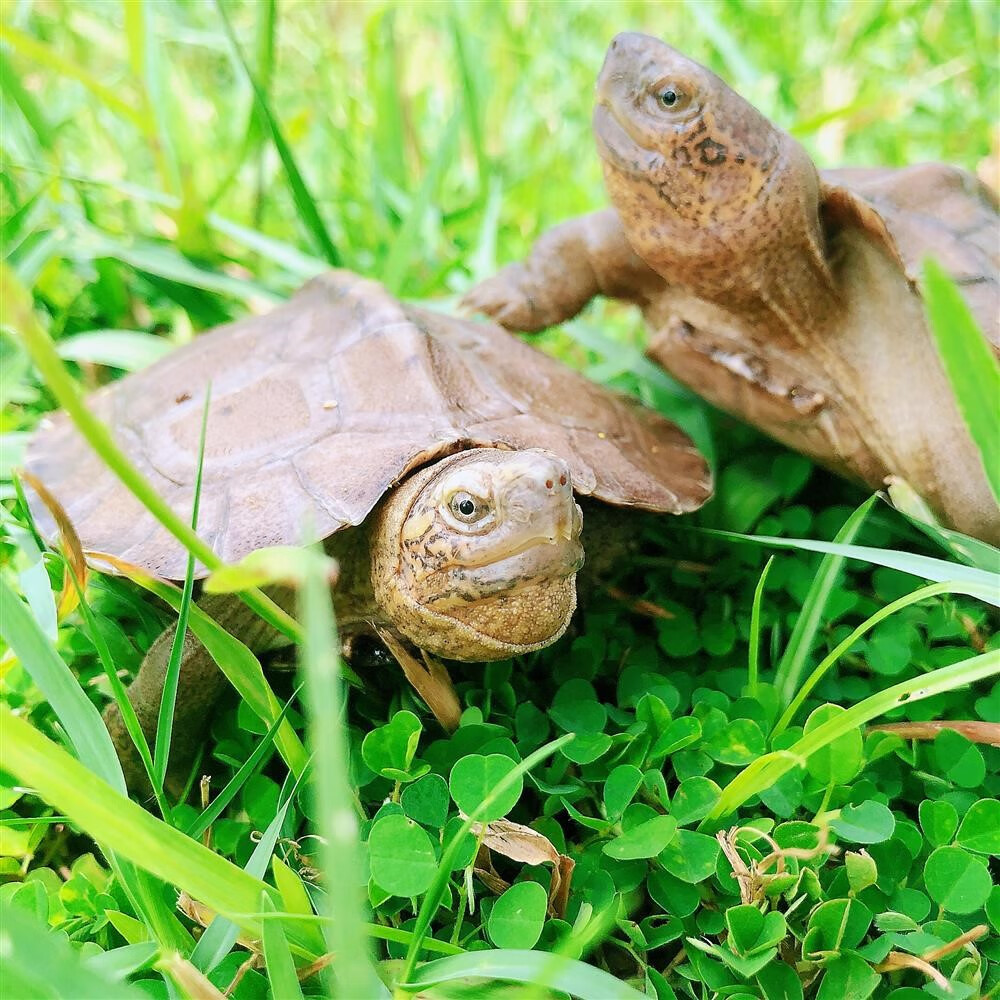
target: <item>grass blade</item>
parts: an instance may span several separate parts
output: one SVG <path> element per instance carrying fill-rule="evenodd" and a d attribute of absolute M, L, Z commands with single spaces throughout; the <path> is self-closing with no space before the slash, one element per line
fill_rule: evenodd
<path fill-rule="evenodd" d="M 4 768 L 105 846 L 165 881 L 175 885 L 257 937 L 261 931 L 258 909 L 261 892 L 274 893 L 272 888 L 157 818 L 113 789 L 84 766 L 8 709 L 0 707 L 0 731 L 4 743 Z M 313 925 L 300 920 L 289 923 L 289 940 L 306 955 L 317 958 L 322 950 L 322 939 Z"/>
<path fill-rule="evenodd" d="M 56 343 L 59 356 L 65 360 L 105 365 L 131 372 L 146 367 L 170 352 L 173 345 L 165 338 L 154 334 L 131 330 L 100 329 L 87 331 L 62 338 Z"/>
<path fill-rule="evenodd" d="M 263 950 L 267 974 L 272 996 L 284 1000 L 303 1000 L 303 995 L 287 939 L 280 923 L 274 920 L 263 920 Z M 262 894 L 260 909 L 264 915 L 275 912 L 274 903 L 267 894 Z"/>
<path fill-rule="evenodd" d="M 944 367 L 952 386 L 960 412 L 977 447 L 995 499 L 1000 503 L 1000 423 L 997 419 L 997 404 L 1000 399 L 1000 365 L 957 287 L 938 263 L 929 257 L 924 260 L 924 294 L 929 323 Z"/>
<path fill-rule="evenodd" d="M 640 1000 L 646 996 L 606 971 L 565 956 L 530 950 L 505 949 L 501 950 L 483 950 L 436 960 L 425 964 L 401 988 L 417 990 L 456 980 L 496 979 L 532 985 L 544 981 L 546 986 L 585 1000 Z"/>
<path fill-rule="evenodd" d="M 142 921 L 162 948 L 169 948 L 186 954 L 192 949 L 192 938 L 166 900 L 168 893 L 166 885 L 158 877 L 111 852 L 109 860 L 117 878 Z"/>
<path fill-rule="evenodd" d="M 88 956 L 84 961 L 84 967 L 116 979 L 120 979 L 148 966 L 155 960 L 158 950 L 155 942 L 148 941 L 135 944 L 126 945 Z"/>
<path fill-rule="evenodd" d="M 79 601 L 78 605 L 104 670 L 127 732 L 138 752 L 162 816 L 169 822 L 171 813 L 161 785 L 155 781 L 153 761 L 149 746 L 136 713 L 117 671 L 107 642 L 88 603 L 83 589 L 74 574 L 72 580 L 77 589 Z"/>
<path fill-rule="evenodd" d="M 260 13 L 255 24 L 255 64 L 257 79 L 264 94 L 269 94 L 271 86 L 274 65 L 277 29 L 277 7 L 276 0 L 263 0 L 258 6 Z M 248 148 L 257 148 L 268 133 L 267 125 L 256 105 L 252 105 L 248 121 L 245 142 Z M 262 207 L 263 191 L 261 186 L 263 179 L 263 157 L 258 155 L 256 164 L 258 187 L 254 206 L 255 222 L 259 221 L 259 213 Z"/>
<path fill-rule="evenodd" d="M 771 556 L 765 566 L 756 586 L 753 600 L 750 625 L 749 645 L 748 680 L 747 689 L 750 697 L 756 697 L 759 683 L 760 629 L 760 616 L 762 599 L 766 581 L 774 562 L 775 557 Z"/>
<path fill-rule="evenodd" d="M 218 989 L 198 970 L 179 955 L 168 953 L 158 962 L 158 969 L 163 975 L 168 988 L 168 996 L 196 997 L 200 1000 L 226 1000 L 226 996 Z"/>
<path fill-rule="evenodd" d="M 404 151 L 405 122 L 403 113 L 405 97 L 401 87 L 402 76 L 395 27 L 397 12 L 396 5 L 388 4 L 370 20 L 366 33 L 367 52 L 366 57 L 368 87 L 375 113 L 371 141 L 374 173 L 378 176 L 377 190 L 387 182 L 397 191 L 406 191 L 409 178 Z M 384 195 L 379 190 L 377 196 L 380 200 Z"/>
<path fill-rule="evenodd" d="M 836 662 L 845 653 L 874 626 L 894 613 L 920 601 L 945 593 L 960 593 L 974 597 L 981 596 L 974 587 L 962 584 L 945 583 L 929 585 L 902 597 L 885 606 L 858 626 L 825 657 L 803 684 L 777 723 L 772 733 L 772 738 L 777 737 L 787 728 L 809 695 L 825 674 Z"/>
<path fill-rule="evenodd" d="M 319 258 L 306 253 L 288 243 L 276 239 L 258 231 L 238 224 L 214 213 L 209 213 L 206 219 L 208 226 L 241 243 L 246 247 L 287 271 L 291 282 L 295 286 L 327 270 L 328 265 Z"/>
<path fill-rule="evenodd" d="M 898 477 L 889 477 L 888 491 L 892 506 L 913 525 L 954 558 L 968 565 L 993 572 L 1000 572 L 1000 549 L 988 543 L 940 525 L 925 503 L 905 481 Z"/>
<path fill-rule="evenodd" d="M 163 788 L 167 773 L 176 700 L 179 683 L 181 664 L 193 594 L 195 565 L 194 555 L 189 552 L 178 618 L 176 625 L 165 675 L 157 721 L 153 763 L 154 773 L 154 787 Z M 211 383 L 206 387 L 199 441 L 197 465 L 195 476 L 191 521 L 191 532 L 197 532 L 203 474 L 205 444 L 211 395 Z"/>
<path fill-rule="evenodd" d="M 5 997 L 38 998 L 49 1000 L 142 1000 L 144 994 L 130 985 L 120 982 L 90 962 L 82 960 L 80 954 L 70 945 L 65 933 L 55 933 L 30 915 L 26 909 L 5 899 L 0 904 L 0 951 L 3 955 L 3 989 Z"/>
<path fill-rule="evenodd" d="M 51 705 L 82 762 L 119 792 L 125 795 L 125 782 L 117 756 L 99 712 L 86 696 L 72 673 L 43 632 L 27 607 L 4 579 L 0 576 L 0 633 L 15 653 L 23 666 Z"/>
<path fill-rule="evenodd" d="M 394 238 L 390 252 L 382 273 L 381 279 L 390 291 L 396 294 L 400 293 L 408 270 L 412 267 L 416 250 L 421 242 L 421 227 L 429 206 L 433 204 L 444 170 L 454 158 L 461 118 L 456 114 L 449 120 L 438 148 L 422 179 L 419 189 L 411 200 L 409 210 L 399 230 Z"/>
<path fill-rule="evenodd" d="M 145 116 L 155 124 L 156 139 L 151 145 L 151 151 L 159 169 L 162 185 L 175 193 L 182 189 L 182 176 L 167 121 L 169 93 L 163 82 L 163 70 L 157 45 L 157 33 L 155 29 L 150 30 L 149 20 L 153 15 L 147 0 L 125 0 L 122 5 L 125 34 L 128 42 L 130 63 L 134 75 L 141 81 Z"/>
<path fill-rule="evenodd" d="M 260 300 L 275 303 L 284 299 L 259 283 L 199 267 L 171 247 L 150 241 L 136 240 L 129 241 L 109 239 L 95 229 L 84 229 L 85 237 L 74 242 L 74 249 L 77 255 L 83 250 L 89 251 L 92 257 L 106 257 L 119 260 L 140 271 L 199 289 L 228 295 L 240 301 Z"/>
<path fill-rule="evenodd" d="M 365 929 L 368 937 L 378 940 L 408 945 L 413 939 L 413 932 L 386 925 L 371 923 Z M 426 951 L 446 955 L 464 954 L 464 949 L 445 941 L 441 941 L 425 935 L 420 947 Z"/>
<path fill-rule="evenodd" d="M 376 996 L 381 985 L 372 968 L 365 928 L 366 918 L 362 885 L 357 877 L 361 869 L 358 841 L 358 821 L 349 777 L 348 744 L 341 693 L 342 683 L 338 636 L 330 598 L 328 576 L 322 559 L 311 559 L 301 595 L 301 616 L 306 636 L 300 652 L 310 724 L 309 733 L 316 775 L 312 784 L 326 884 L 331 889 L 323 895 L 329 905 L 328 950 L 337 956 L 335 971 L 339 995 L 346 997 Z"/>
<path fill-rule="evenodd" d="M 44 114 L 31 94 L 24 86 L 3 50 L 0 50 L 0 86 L 5 94 L 16 104 L 36 137 L 39 145 L 46 151 L 51 150 L 53 143 L 53 131 Z"/>
<path fill-rule="evenodd" d="M 266 733 L 258 742 L 250 756 L 207 808 L 185 829 L 185 834 L 194 839 L 199 839 L 206 830 L 218 819 L 246 782 L 263 764 L 274 744 L 276 734 L 300 689 L 296 689 Z"/>
<path fill-rule="evenodd" d="M 59 74 L 76 80 L 89 90 L 104 106 L 128 121 L 151 139 L 155 133 L 154 127 L 140 110 L 130 105 L 75 62 L 62 56 L 50 46 L 40 42 L 9 24 L 0 23 L 0 40 L 4 41 L 26 58 Z"/>
<path fill-rule="evenodd" d="M 473 72 L 473 65 L 469 58 L 466 48 L 468 34 L 460 22 L 456 8 L 453 4 L 449 9 L 448 19 L 453 41 L 459 78 L 461 82 L 466 121 L 471 139 L 477 163 L 478 185 L 480 196 L 484 192 L 490 172 L 489 161 L 486 150 L 481 119 L 481 101 Z M 476 37 L 469 34 L 470 39 Z"/>
<path fill-rule="evenodd" d="M 317 205 L 304 181 L 293 154 L 285 139 L 277 119 L 271 109 L 266 96 L 245 58 L 236 36 L 222 0 L 214 0 L 227 37 L 252 89 L 255 103 L 267 125 L 287 178 L 300 219 L 311 237 L 317 249 L 331 266 L 337 267 L 341 265 L 341 257 L 330 237 L 319 213 Z"/>
<path fill-rule="evenodd" d="M 866 562 L 937 582 L 963 583 L 978 588 L 977 597 L 1000 608 L 1000 575 L 949 561 L 897 550 L 824 542 L 808 539 L 790 539 L 781 537 L 748 535 L 716 529 L 696 528 L 698 532 L 743 543 L 749 543 L 779 548 L 826 553 Z"/>
<path fill-rule="evenodd" d="M 208 973 L 223 960 L 239 937 L 239 926 L 221 915 L 217 915 L 209 926 L 192 952 L 190 960 L 193 966 L 203 972 Z M 244 869 L 250 875 L 262 879 L 266 872 L 289 808 L 297 792 L 297 783 L 280 806 L 255 847 Z M 273 905 L 269 910 L 264 906 L 260 912 L 274 912 Z M 282 934 L 282 939 L 287 949 L 287 941 Z M 201 834 L 188 834 L 195 837 Z"/>
<path fill-rule="evenodd" d="M 781 704 L 786 706 L 795 695 L 821 623 L 823 612 L 835 585 L 840 578 L 845 557 L 827 553 L 822 560 L 798 615 L 787 646 L 777 667 L 774 683 L 779 695 Z M 849 544 L 853 542 L 878 497 L 873 495 L 854 511 L 835 536 L 834 542 L 838 544 Z"/>
<path fill-rule="evenodd" d="M 231 635 L 195 603 L 189 609 L 189 628 L 253 711 L 270 727 L 281 712 L 281 704 L 266 679 L 260 661 L 246 645 Z M 100 553 L 89 553 L 96 562 L 104 563 L 157 596 L 179 612 L 182 594 L 176 586 L 155 579 L 139 568 Z M 275 741 L 280 753 L 293 774 L 300 777 L 307 764 L 305 749 L 291 725 L 286 720 L 280 723 Z"/>
<path fill-rule="evenodd" d="M 15 543 L 23 559 L 27 564 L 25 568 L 18 570 L 17 575 L 20 591 L 43 634 L 54 642 L 57 637 L 62 600 L 57 604 L 43 556 L 44 542 L 31 530 L 25 530 L 4 508 L 0 508 L 0 524 L 8 538 Z M 20 479 L 15 476 L 13 483 L 22 510 L 26 510 Z"/>
<path fill-rule="evenodd" d="M 502 201 L 502 186 L 499 178 L 495 175 L 490 178 L 485 203 L 482 214 L 482 220 L 474 247 L 469 253 L 467 263 L 472 283 L 486 279 L 497 270 L 497 258 L 496 251 Z M 595 380 L 602 381 L 598 376 L 594 375 Z"/>
<path fill-rule="evenodd" d="M 162 245 L 148 242 L 134 242 L 123 250 L 121 241 L 113 242 L 97 229 L 87 229 L 87 239 L 99 242 L 109 256 L 116 256 L 135 267 L 153 273 L 166 261 L 169 271 L 162 275 L 210 290 L 218 290 L 241 300 L 257 297 L 278 301 L 279 297 L 265 287 L 254 282 L 200 269 L 179 254 L 162 255 Z M 268 275 L 272 282 L 293 288 L 327 269 L 328 263 L 290 244 L 210 211 L 203 219 L 208 227 L 233 239 L 286 270 L 288 275 Z M 8 161 L 19 170 L 39 174 L 50 180 L 63 180 L 126 196 L 130 199 L 149 203 L 171 211 L 179 211 L 183 205 L 181 199 L 168 193 L 124 181 L 111 182 L 101 178 L 63 169 L 57 172 L 44 169 L 35 163 Z M 13 238 L 8 230 L 17 227 L 32 208 L 29 201 L 0 226 L 0 237 L 5 237 L 8 247 Z M 146 255 L 148 266 L 139 263 L 139 255 Z M 161 251 L 158 258 L 153 251 Z"/>
<path fill-rule="evenodd" d="M 908 704 L 979 681 L 1000 676 L 1000 651 L 990 651 L 902 682 L 861 701 L 804 736 L 788 749 L 763 755 L 742 771 L 723 789 L 720 799 L 702 825 L 709 825 L 728 815 L 753 796 L 770 787 L 783 775 L 794 767 L 803 765 L 810 756 L 845 733 L 904 704 Z"/>

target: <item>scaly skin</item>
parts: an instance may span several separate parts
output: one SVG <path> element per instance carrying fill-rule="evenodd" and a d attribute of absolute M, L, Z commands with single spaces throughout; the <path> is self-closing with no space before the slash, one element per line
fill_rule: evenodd
<path fill-rule="evenodd" d="M 943 522 L 987 541 L 1000 541 L 1000 513 L 927 328 L 914 278 L 924 253 L 938 254 L 959 280 L 981 324 L 992 336 L 997 321 L 996 199 L 972 177 L 954 168 L 929 163 L 900 170 L 843 170 L 819 175 L 804 149 L 709 71 L 653 37 L 623 33 L 612 42 L 598 81 L 594 130 L 613 209 L 565 222 L 540 238 L 529 257 L 471 290 L 463 303 L 512 329 L 533 331 L 569 318 L 599 293 L 639 304 L 652 331 L 649 355 L 702 396 L 842 475 L 879 490 L 891 474 L 908 481 Z"/>
<path fill-rule="evenodd" d="M 502 659 L 550 644 L 565 631 L 576 605 L 575 577 L 584 559 L 580 539 L 582 516 L 573 496 L 568 465 L 544 450 L 507 451 L 484 448 L 457 453 L 414 473 L 386 497 L 362 527 L 330 536 L 325 549 L 338 560 L 341 575 L 331 594 L 342 636 L 382 627 L 393 631 L 423 650 L 451 659 L 481 661 Z M 172 787 L 176 788 L 204 738 L 215 705 L 227 682 L 210 656 L 189 631 L 184 644 L 171 745 Z M 128 692 L 148 741 L 152 744 L 175 629 L 170 627 L 154 642 Z M 198 606 L 257 653 L 280 645 L 284 639 L 232 595 L 204 595 Z M 104 712 L 130 788 L 149 791 L 145 773 L 115 703 Z M 269 593 L 285 610 L 294 611 L 294 593 L 277 587 Z"/>

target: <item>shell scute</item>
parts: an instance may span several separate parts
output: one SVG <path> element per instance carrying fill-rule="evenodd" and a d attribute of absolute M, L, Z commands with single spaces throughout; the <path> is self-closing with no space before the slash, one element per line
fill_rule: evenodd
<path fill-rule="evenodd" d="M 1000 241 L 997 237 L 997 195 L 967 171 L 941 163 L 923 163 L 901 168 L 843 168 L 822 171 L 827 204 L 841 197 L 858 205 L 857 214 L 870 238 L 885 245 L 897 257 L 911 283 L 920 284 L 924 257 L 932 255 L 960 287 L 981 328 L 996 349 L 1000 346 L 1000 283 L 996 280 L 1000 261 Z"/>

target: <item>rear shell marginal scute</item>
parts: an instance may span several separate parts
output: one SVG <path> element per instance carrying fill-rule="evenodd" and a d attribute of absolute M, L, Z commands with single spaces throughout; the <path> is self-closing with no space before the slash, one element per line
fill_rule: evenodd
<path fill-rule="evenodd" d="M 95 393 L 89 403 L 129 457 L 180 517 L 190 518 L 206 390 L 210 392 L 198 532 L 223 560 L 235 560 L 258 547 L 320 538 L 363 521 L 387 490 L 414 468 L 464 447 L 548 448 L 569 462 L 577 491 L 611 503 L 679 513 L 699 506 L 711 492 L 706 464 L 686 436 L 666 420 L 606 391 L 491 324 L 461 320 L 396 302 L 381 286 L 346 272 L 332 272 L 312 281 L 286 305 L 206 333 L 154 365 Z M 64 506 L 86 549 L 108 552 L 165 578 L 183 578 L 187 553 L 104 466 L 63 414 L 57 414 L 32 438 L 26 464 Z M 41 503 L 31 505 L 40 526 L 51 535 L 56 528 Z"/>
<path fill-rule="evenodd" d="M 889 251 L 898 258 L 912 284 L 919 286 L 925 258 L 930 254 L 960 287 L 977 321 L 996 352 L 1000 350 L 1000 285 L 996 279 L 1000 263 L 1000 241 L 997 237 L 997 197 L 993 191 L 968 172 L 942 163 L 923 163 L 901 168 L 840 168 L 821 171 L 827 201 L 833 193 L 842 192 L 848 197 L 860 199 L 871 211 L 880 232 L 869 226 L 870 235 L 883 242 L 890 241 Z"/>

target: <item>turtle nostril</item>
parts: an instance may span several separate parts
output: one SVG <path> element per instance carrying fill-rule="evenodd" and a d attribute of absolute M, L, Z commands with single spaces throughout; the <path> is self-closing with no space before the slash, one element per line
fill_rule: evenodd
<path fill-rule="evenodd" d="M 567 482 L 567 478 L 565 475 L 561 475 L 559 479 L 559 481 L 560 485 L 565 486 Z"/>
<path fill-rule="evenodd" d="M 547 489 L 551 490 L 553 487 L 553 481 L 550 479 L 546 481 L 545 485 Z"/>

